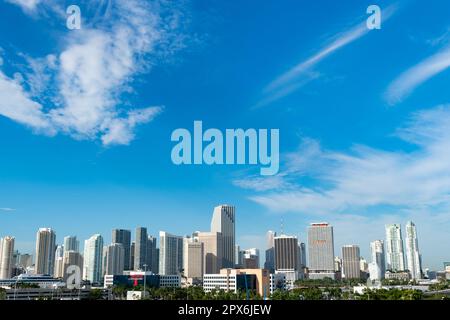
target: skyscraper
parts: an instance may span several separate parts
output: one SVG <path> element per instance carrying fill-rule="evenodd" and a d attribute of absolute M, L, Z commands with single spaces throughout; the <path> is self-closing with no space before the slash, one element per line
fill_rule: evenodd
<path fill-rule="evenodd" d="M 342 270 L 343 276 L 347 279 L 357 279 L 361 278 L 360 263 L 360 250 L 359 246 L 355 245 L 346 245 L 342 247 Z"/>
<path fill-rule="evenodd" d="M 178 275 L 183 267 L 183 237 L 173 235 L 163 231 L 160 231 L 160 245 L 159 274 L 164 275 Z"/>
<path fill-rule="evenodd" d="M 0 279 L 8 279 L 12 278 L 13 260 L 14 244 L 15 240 L 14 237 L 8 236 L 0 239 Z"/>
<path fill-rule="evenodd" d="M 144 266 L 147 262 L 146 256 L 147 254 L 147 248 L 148 240 L 147 229 L 144 227 L 137 227 L 136 230 L 135 250 L 134 257 L 134 270 L 144 270 Z"/>
<path fill-rule="evenodd" d="M 404 271 L 405 269 L 404 257 L 403 242 L 402 237 L 401 228 L 400 224 L 391 224 L 386 226 L 386 259 L 387 269 L 394 272 L 399 271 Z"/>
<path fill-rule="evenodd" d="M 95 234 L 87 240 L 85 240 L 84 251 L 83 279 L 91 281 L 89 282 L 94 283 L 100 283 L 102 280 L 102 267 L 103 263 L 102 259 L 103 253 L 103 239 L 101 235 Z"/>
<path fill-rule="evenodd" d="M 275 268 L 274 239 L 275 236 L 276 238 L 276 232 L 269 230 L 266 234 L 266 242 L 265 261 L 264 268 L 269 270 L 272 274 L 274 272 Z"/>
<path fill-rule="evenodd" d="M 118 229 L 113 229 L 112 232 L 112 243 L 121 243 L 124 249 L 124 270 L 132 270 L 131 267 L 131 232 L 130 230 Z"/>
<path fill-rule="evenodd" d="M 134 266 L 135 254 L 135 241 L 133 241 L 131 242 L 130 257 L 130 270 L 135 270 Z"/>
<path fill-rule="evenodd" d="M 308 229 L 309 267 L 309 277 L 313 279 L 319 279 L 327 277 L 334 279 L 335 278 L 334 263 L 334 246 L 333 227 L 325 222 L 320 223 L 312 223 Z"/>
<path fill-rule="evenodd" d="M 195 279 L 202 279 L 203 275 L 204 261 L 204 244 L 198 241 L 198 238 L 192 238 L 186 237 L 183 241 L 183 262 L 184 276 L 188 278 Z"/>
<path fill-rule="evenodd" d="M 305 243 L 299 243 L 299 268 L 302 269 L 306 268 L 307 263 L 306 256 L 306 247 Z"/>
<path fill-rule="evenodd" d="M 72 250 L 68 251 L 64 250 L 63 265 L 63 278 L 65 282 L 69 276 L 68 271 L 69 266 L 76 266 L 78 267 L 80 271 L 80 276 L 83 269 L 83 258 L 81 254 L 77 251 Z"/>
<path fill-rule="evenodd" d="M 221 268 L 233 268 L 234 266 L 235 254 L 234 256 L 235 248 L 235 207 L 227 205 L 221 205 L 214 208 L 213 214 L 211 222 L 211 232 L 220 232 L 222 236 L 222 257 Z"/>
<path fill-rule="evenodd" d="M 371 253 L 371 259 L 372 267 L 369 266 L 370 276 L 372 280 L 380 280 L 384 278 L 386 269 L 385 257 L 384 246 L 384 242 L 381 240 L 376 240 L 370 243 Z"/>
<path fill-rule="evenodd" d="M 59 246 L 61 245 L 57 246 L 55 253 L 55 258 L 54 277 L 57 278 L 61 278 L 63 277 L 64 267 L 63 261 L 64 251 L 64 246 Z"/>
<path fill-rule="evenodd" d="M 64 237 L 64 251 L 74 251 L 79 252 L 79 241 L 78 241 L 76 236 L 68 236 Z"/>
<path fill-rule="evenodd" d="M 122 243 L 113 243 L 107 246 L 106 255 L 106 262 L 105 275 L 122 275 L 124 270 L 125 250 Z"/>
<path fill-rule="evenodd" d="M 276 271 L 299 271 L 299 260 L 298 253 L 299 255 L 298 245 L 298 241 L 297 237 L 284 235 L 274 237 L 274 252 L 275 262 L 274 266 Z"/>
<path fill-rule="evenodd" d="M 159 253 L 157 247 L 157 241 L 156 237 L 150 236 L 148 236 L 147 251 L 146 257 L 147 259 L 147 263 L 146 261 L 147 266 L 147 270 L 151 271 L 156 274 L 160 273 L 159 272 Z"/>
<path fill-rule="evenodd" d="M 53 275 L 54 271 L 55 254 L 56 246 L 56 235 L 54 231 L 50 228 L 40 228 L 37 233 L 36 248 L 35 274 L 40 274 Z"/>
<path fill-rule="evenodd" d="M 203 243 L 204 247 L 204 273 L 209 274 L 215 274 L 220 272 L 222 260 L 222 252 L 223 248 L 222 241 L 222 234 L 217 232 L 196 232 L 193 237 L 197 237 L 199 242 Z"/>
<path fill-rule="evenodd" d="M 422 279 L 422 272 L 421 259 L 419 251 L 417 232 L 415 224 L 411 221 L 408 221 L 406 225 L 406 253 L 408 269 L 411 275 L 411 279 Z"/>

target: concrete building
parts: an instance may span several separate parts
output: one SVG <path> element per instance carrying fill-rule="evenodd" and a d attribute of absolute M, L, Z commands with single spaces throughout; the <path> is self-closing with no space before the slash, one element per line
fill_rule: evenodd
<path fill-rule="evenodd" d="M 313 223 L 309 226 L 308 231 L 309 271 L 308 275 L 310 279 L 317 279 L 330 278 L 335 279 L 334 262 L 334 244 L 333 227 L 324 221 L 320 223 Z"/>
<path fill-rule="evenodd" d="M 360 260 L 360 250 L 359 246 L 355 245 L 347 245 L 342 247 L 342 264 L 343 276 L 347 279 L 361 279 Z"/>
<path fill-rule="evenodd" d="M 139 271 L 145 270 L 144 269 L 144 265 L 148 264 L 147 263 L 147 252 L 148 238 L 147 229 L 144 227 L 139 227 L 137 228 L 136 229 L 136 235 L 134 255 L 134 270 Z"/>
<path fill-rule="evenodd" d="M 382 240 L 375 240 L 370 243 L 371 255 L 371 263 L 377 265 L 375 266 L 369 267 L 370 278 L 373 280 L 379 280 L 383 279 L 385 274 L 386 268 L 385 256 L 384 243 Z"/>
<path fill-rule="evenodd" d="M 243 264 L 242 268 L 245 269 L 259 269 L 260 257 L 259 253 L 259 249 L 255 248 L 250 248 L 252 249 L 248 249 L 244 250 Z"/>
<path fill-rule="evenodd" d="M 105 274 L 110 275 L 119 275 L 123 274 L 125 262 L 125 249 L 122 243 L 113 243 L 107 246 L 106 255 L 106 261 Z"/>
<path fill-rule="evenodd" d="M 194 235 L 198 240 L 199 242 L 203 243 L 204 247 L 204 273 L 211 274 L 216 274 L 220 272 L 222 260 L 222 251 L 223 247 L 222 242 L 222 234 L 215 232 L 195 232 Z"/>
<path fill-rule="evenodd" d="M 387 270 L 395 272 L 400 271 L 404 271 L 405 269 L 404 253 L 402 236 L 400 224 L 390 224 L 386 226 L 386 258 Z"/>
<path fill-rule="evenodd" d="M 416 226 L 412 221 L 408 221 L 406 225 L 406 252 L 407 268 L 410 272 L 411 278 L 415 280 L 422 279 L 422 273 L 421 256 L 419 252 L 419 247 Z"/>
<path fill-rule="evenodd" d="M 8 279 L 12 278 L 12 274 L 14 265 L 13 264 L 13 259 L 14 247 L 15 237 L 8 236 L 0 239 L 0 279 Z"/>
<path fill-rule="evenodd" d="M 192 284 L 195 280 L 201 280 L 204 272 L 204 243 L 200 242 L 197 238 L 189 238 L 185 237 L 183 241 L 183 262 L 184 276 L 188 278 L 188 282 Z"/>
<path fill-rule="evenodd" d="M 78 241 L 76 236 L 67 236 L 65 237 L 64 238 L 64 244 L 63 244 L 65 252 L 66 251 L 74 251 L 79 252 L 79 241 Z"/>
<path fill-rule="evenodd" d="M 203 278 L 203 288 L 205 292 L 210 292 L 213 290 L 221 290 L 234 292 L 236 293 L 240 291 L 245 292 L 248 290 L 252 290 L 257 291 L 256 280 L 256 274 L 247 274 L 242 272 L 238 269 L 221 269 L 220 273 L 214 274 L 205 274 Z"/>
<path fill-rule="evenodd" d="M 121 244 L 122 244 L 124 251 L 124 270 L 131 270 L 131 232 L 130 230 L 120 229 L 113 229 L 112 232 L 112 243 Z"/>
<path fill-rule="evenodd" d="M 54 277 L 57 278 L 63 278 L 64 268 L 63 260 L 64 252 L 64 247 L 62 246 L 57 246 L 55 253 L 55 258 Z"/>
<path fill-rule="evenodd" d="M 54 273 L 55 252 L 56 248 L 56 235 L 54 231 L 50 228 L 40 228 L 37 233 L 36 246 L 36 255 L 35 268 L 34 272 L 38 275 L 53 275 Z"/>
<path fill-rule="evenodd" d="M 90 281 L 92 284 L 96 284 L 100 283 L 103 279 L 102 275 L 103 257 L 103 240 L 102 235 L 96 234 L 87 240 L 85 240 L 84 249 L 83 279 Z"/>
<path fill-rule="evenodd" d="M 264 268 L 268 270 L 272 273 L 274 273 L 275 269 L 275 252 L 274 245 L 275 247 L 274 240 L 275 236 L 276 238 L 276 232 L 269 230 L 266 234 L 266 242 L 265 261 Z"/>
<path fill-rule="evenodd" d="M 159 271 L 159 275 L 179 275 L 181 270 L 183 267 L 183 237 L 170 234 L 166 232 L 162 231 L 159 233 L 160 239 L 160 248 Z"/>
<path fill-rule="evenodd" d="M 222 268 L 234 268 L 235 252 L 235 207 L 227 205 L 221 205 L 214 208 L 213 214 L 211 222 L 211 232 L 221 233 L 222 237 L 222 260 L 220 264 Z"/>
<path fill-rule="evenodd" d="M 83 257 L 80 253 L 79 251 L 69 250 L 71 251 L 64 251 L 63 264 L 63 277 L 64 281 L 67 281 L 68 276 L 70 275 L 69 272 L 68 268 L 72 266 L 76 266 L 79 270 L 81 275 L 83 271 Z"/>
<path fill-rule="evenodd" d="M 150 236 L 148 236 L 147 249 L 147 253 L 146 257 L 147 263 L 147 270 L 151 271 L 156 274 L 160 273 L 159 272 L 159 250 L 157 247 L 157 241 L 156 237 Z"/>

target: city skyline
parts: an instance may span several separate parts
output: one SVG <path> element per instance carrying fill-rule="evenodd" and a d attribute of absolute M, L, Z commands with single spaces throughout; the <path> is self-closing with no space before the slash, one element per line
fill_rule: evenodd
<path fill-rule="evenodd" d="M 76 234 L 82 242 L 98 232 L 109 244 L 112 228 L 132 230 L 144 225 L 154 237 L 162 230 L 178 235 L 210 230 L 210 209 L 220 203 L 231 203 L 238 208 L 235 243 L 245 248 L 264 249 L 266 230 L 283 231 L 306 243 L 309 222 L 327 220 L 334 228 L 335 254 L 345 244 L 356 244 L 369 262 L 371 241 L 385 238 L 385 225 L 415 221 L 423 266 L 438 269 L 448 258 L 450 238 L 450 152 L 450 93 L 448 87 L 450 48 L 449 1 L 440 1 L 438 6 L 424 5 L 419 1 L 378 1 L 382 16 L 380 29 L 366 28 L 368 1 L 332 2 L 325 0 L 278 3 L 270 1 L 261 6 L 252 1 L 198 3 L 189 0 L 178 3 L 154 0 L 78 1 L 83 22 L 80 30 L 67 29 L 64 3 L 57 1 L 0 0 L 0 66 L 0 197 L 0 236 L 14 235 L 16 248 L 24 252 L 34 252 L 36 231 L 43 226 L 57 230 L 57 244 L 63 244 L 62 236 Z M 194 121 L 202 121 L 205 128 L 230 129 L 280 130 L 280 166 L 278 175 L 261 177 L 258 165 L 175 165 L 171 160 L 171 133 L 180 128 L 191 128 Z M 233 242 L 225 236 L 228 261 Z"/>
<path fill-rule="evenodd" d="M 238 252 L 244 254 L 252 254 L 258 258 L 256 265 L 265 268 L 268 261 L 273 258 L 273 269 L 286 271 L 288 268 L 277 265 L 278 254 L 276 247 L 277 241 L 295 240 L 295 245 L 283 254 L 287 254 L 283 263 L 290 263 L 292 269 L 303 273 L 302 268 L 308 267 L 310 276 L 315 274 L 314 278 L 322 278 L 336 272 L 335 258 L 339 257 L 343 263 L 341 274 L 347 276 L 344 270 L 353 264 L 352 278 L 356 277 L 355 269 L 359 270 L 360 259 L 367 264 L 366 272 L 379 273 L 383 277 L 385 270 L 394 271 L 410 270 L 412 279 L 420 279 L 425 269 L 430 269 L 430 266 L 424 265 L 422 261 L 422 253 L 418 248 L 418 238 L 416 226 L 411 220 L 404 225 L 408 237 L 403 241 L 401 234 L 401 224 L 385 225 L 386 238 L 382 240 L 374 240 L 369 243 L 371 254 L 365 259 L 360 253 L 360 244 L 347 244 L 340 247 L 335 247 L 333 226 L 325 222 L 311 223 L 308 228 L 310 234 L 306 243 L 309 249 L 307 253 L 305 243 L 300 242 L 296 236 L 287 235 L 283 233 L 277 236 L 272 230 L 267 231 L 266 247 L 245 249 Z M 30 255 L 36 257 L 46 255 L 50 257 L 42 259 L 48 267 L 39 267 L 35 266 L 35 270 L 48 269 L 49 273 L 62 276 L 66 266 L 63 261 L 66 257 L 66 252 L 79 253 L 84 252 L 82 260 L 88 261 L 83 264 L 83 277 L 99 279 L 99 275 L 107 270 L 144 270 L 144 267 L 124 268 L 125 248 L 122 243 L 113 242 L 114 235 L 117 230 L 127 233 L 131 230 L 119 229 L 112 229 L 111 242 L 105 241 L 100 234 L 95 234 L 85 241 L 84 249 L 79 248 L 77 236 L 64 236 L 64 242 L 68 249 L 62 244 L 56 244 L 56 230 L 49 228 L 39 228 L 36 241 L 36 251 Z M 216 264 L 221 265 L 219 269 L 207 267 L 208 245 L 204 241 L 216 233 L 194 231 L 190 234 L 177 236 L 164 231 L 159 231 L 159 238 L 163 243 L 162 247 L 152 235 L 145 233 L 146 241 L 152 245 L 160 260 L 159 270 L 155 272 L 152 267 L 152 261 L 144 257 L 146 269 L 154 272 L 168 275 L 181 270 L 182 266 L 187 262 L 184 257 L 185 247 L 187 243 L 198 244 L 197 248 L 205 254 L 203 269 L 205 273 L 216 273 L 224 266 L 223 255 L 218 256 Z M 388 248 L 386 252 L 384 244 L 394 240 L 402 249 L 398 252 Z M 234 248 L 233 264 L 229 267 L 239 266 L 238 256 L 235 250 L 240 250 L 240 246 L 236 244 Z M 0 241 L 12 239 L 14 252 L 18 252 L 22 255 L 29 255 L 29 252 L 21 252 L 14 245 L 15 237 L 7 236 Z M 138 226 L 135 237 L 139 237 L 140 231 L 147 228 Z M 259 254 L 270 250 L 275 250 L 271 256 Z M 48 248 L 48 243 L 53 243 L 55 249 L 53 253 Z M 218 248 L 223 246 L 223 242 L 215 242 Z M 132 244 L 136 241 L 131 241 L 128 249 L 133 250 Z M 235 208 L 231 206 L 224 206 L 231 208 L 234 217 Z M 309 255 L 306 265 L 303 263 L 307 254 Z M 333 254 L 342 248 L 342 254 Z M 371 269 L 374 263 L 379 270 Z M 217 208 L 224 207 L 219 205 L 213 212 L 213 218 Z M 61 261 L 61 266 L 58 266 L 58 257 Z M 10 246 L 9 251 L 12 259 L 12 250 Z M 119 257 L 118 249 L 123 251 Z M 117 258 L 111 259 L 111 253 Z M 5 256 L 7 261 L 11 257 Z M 8 265 L 3 264 L 3 269 Z"/>

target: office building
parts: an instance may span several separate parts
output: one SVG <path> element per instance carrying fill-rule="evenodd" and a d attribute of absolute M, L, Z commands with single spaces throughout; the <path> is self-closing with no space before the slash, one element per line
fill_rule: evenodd
<path fill-rule="evenodd" d="M 400 224 L 391 224 L 386 226 L 386 259 L 387 269 L 394 272 L 401 271 L 405 270 L 404 256 L 403 243 L 402 237 L 401 228 Z"/>
<path fill-rule="evenodd" d="M 215 232 L 194 232 L 194 237 L 198 238 L 199 242 L 203 243 L 204 247 L 204 273 L 212 274 L 216 274 L 220 272 L 222 259 L 222 251 L 223 247 L 222 242 L 222 234 Z"/>
<path fill-rule="evenodd" d="M 160 231 L 159 235 L 160 237 L 160 244 L 159 275 L 179 275 L 181 270 L 183 267 L 183 237 L 173 235 L 163 231 Z"/>
<path fill-rule="evenodd" d="M 136 235 L 134 255 L 134 270 L 144 270 L 144 265 L 148 264 L 147 263 L 147 252 L 148 238 L 147 229 L 144 227 L 139 227 L 137 228 L 136 229 Z"/>
<path fill-rule="evenodd" d="M 64 253 L 64 247 L 59 245 L 60 246 L 57 246 L 55 253 L 55 258 L 54 277 L 57 278 L 61 278 L 63 277 L 64 269 L 63 259 Z"/>
<path fill-rule="evenodd" d="M 147 249 L 147 270 L 151 271 L 156 274 L 160 273 L 159 272 L 159 251 L 157 247 L 157 238 L 152 236 L 148 236 Z"/>
<path fill-rule="evenodd" d="M 50 228 L 40 228 L 37 233 L 36 248 L 36 252 L 35 269 L 34 271 L 36 275 L 53 275 L 54 273 L 55 252 L 56 248 L 56 235 L 54 231 Z"/>
<path fill-rule="evenodd" d="M 131 242 L 130 257 L 130 270 L 134 270 L 135 268 L 134 269 L 135 252 L 135 241 L 133 241 Z"/>
<path fill-rule="evenodd" d="M 313 223 L 309 226 L 308 231 L 309 271 L 309 278 L 314 279 L 330 278 L 335 279 L 334 262 L 334 246 L 333 227 L 324 221 L 320 223 Z"/>
<path fill-rule="evenodd" d="M 76 236 L 67 236 L 65 237 L 64 238 L 64 250 L 67 251 L 74 251 L 79 252 L 79 241 L 78 241 Z"/>
<path fill-rule="evenodd" d="M 240 292 L 244 292 L 248 289 L 249 290 L 257 290 L 256 281 L 256 274 L 251 274 L 241 273 L 240 270 L 234 269 L 221 269 L 220 273 L 214 274 L 205 274 L 203 278 L 203 288 L 205 292 L 210 292 L 213 290 L 223 290 L 228 292 L 232 292 L 236 293 Z"/>
<path fill-rule="evenodd" d="M 15 238 L 10 236 L 8 236 L 0 239 L 0 279 L 8 279 L 12 278 L 13 268 L 14 267 L 13 262 L 13 258 Z"/>
<path fill-rule="evenodd" d="M 85 240 L 84 251 L 83 277 L 83 279 L 87 280 L 94 284 L 100 283 L 103 279 L 102 275 L 103 257 L 103 240 L 102 235 L 96 234 L 87 240 Z"/>
<path fill-rule="evenodd" d="M 33 262 L 32 255 L 28 254 L 21 254 L 19 260 L 19 267 L 25 269 L 32 266 Z"/>
<path fill-rule="evenodd" d="M 183 241 L 183 262 L 184 276 L 190 280 L 191 285 L 194 280 L 201 280 L 204 272 L 204 243 L 200 242 L 197 238 L 192 238 L 186 237 Z"/>
<path fill-rule="evenodd" d="M 260 260 L 260 256 L 259 249 L 255 248 L 250 248 L 252 249 L 248 249 L 244 250 L 243 265 L 242 269 L 259 269 Z"/>
<path fill-rule="evenodd" d="M 359 246 L 355 245 L 347 245 L 342 247 L 342 276 L 348 279 L 361 279 L 360 260 L 360 250 Z"/>
<path fill-rule="evenodd" d="M 272 273 L 274 272 L 275 268 L 275 255 L 274 250 L 275 252 L 274 245 L 274 239 L 276 236 L 276 232 L 269 230 L 266 234 L 266 242 L 265 261 L 264 268 L 268 270 Z"/>
<path fill-rule="evenodd" d="M 235 254 L 235 207 L 226 205 L 221 205 L 214 208 L 213 214 L 211 222 L 211 232 L 221 233 L 222 237 L 222 255 L 221 268 L 234 268 Z"/>
<path fill-rule="evenodd" d="M 77 266 L 81 277 L 83 270 L 83 257 L 80 253 L 79 251 L 70 250 L 68 251 L 64 250 L 63 265 L 63 277 L 64 281 L 67 281 L 67 279 L 72 273 L 73 275 L 73 270 L 69 270 L 69 267 Z"/>
<path fill-rule="evenodd" d="M 110 275 L 119 275 L 123 274 L 124 269 L 125 257 L 125 250 L 122 243 L 113 243 L 107 246 L 106 255 L 106 263 L 105 274 Z"/>
<path fill-rule="evenodd" d="M 386 268 L 385 255 L 384 246 L 384 242 L 381 240 L 375 240 L 370 243 L 371 255 L 371 263 L 376 265 L 377 267 L 373 266 L 369 268 L 370 278 L 373 280 L 379 280 L 383 279 L 385 274 Z"/>
<path fill-rule="evenodd" d="M 124 269 L 127 270 L 132 270 L 131 267 L 131 232 L 130 230 L 118 229 L 113 229 L 112 232 L 112 243 L 122 244 L 124 251 Z"/>
<path fill-rule="evenodd" d="M 411 279 L 416 280 L 422 278 L 422 274 L 421 257 L 419 251 L 417 232 L 415 224 L 410 220 L 406 225 L 406 250 L 407 266 L 411 276 Z"/>

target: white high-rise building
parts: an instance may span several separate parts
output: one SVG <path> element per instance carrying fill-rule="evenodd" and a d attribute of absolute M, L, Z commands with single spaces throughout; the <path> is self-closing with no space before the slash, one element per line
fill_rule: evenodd
<path fill-rule="evenodd" d="M 380 280 L 384 278 L 386 266 L 385 259 L 384 242 L 381 240 L 375 240 L 370 243 L 371 255 L 371 263 L 377 266 L 372 266 L 371 268 L 369 264 L 369 271 L 371 280 Z"/>
<path fill-rule="evenodd" d="M 15 238 L 8 236 L 0 239 L 0 279 L 8 279 L 12 278 L 13 259 L 14 247 Z"/>
<path fill-rule="evenodd" d="M 106 260 L 105 275 L 122 275 L 124 270 L 125 260 L 125 249 L 122 243 L 113 243 L 107 246 L 106 253 Z"/>
<path fill-rule="evenodd" d="M 235 207 L 227 205 L 221 205 L 214 208 L 213 214 L 211 222 L 211 232 L 216 232 L 221 233 L 222 237 L 222 259 L 221 268 L 233 268 L 235 259 Z"/>
<path fill-rule="evenodd" d="M 56 247 L 56 235 L 54 231 L 50 228 L 40 228 L 37 233 L 36 248 L 35 274 L 54 275 L 54 267 Z"/>
<path fill-rule="evenodd" d="M 309 265 L 309 277 L 312 279 L 319 279 L 328 277 L 334 279 L 335 279 L 334 251 L 334 244 L 333 227 L 324 221 L 320 223 L 312 223 L 308 229 L 308 239 L 309 257 L 308 261 Z"/>
<path fill-rule="evenodd" d="M 64 274 L 64 264 L 63 260 L 64 254 L 65 251 L 64 246 L 58 245 L 55 252 L 55 258 L 54 277 L 57 278 L 63 278 Z"/>
<path fill-rule="evenodd" d="M 411 221 L 408 221 L 406 225 L 406 253 L 408 269 L 411 275 L 411 279 L 422 279 L 422 274 L 421 257 L 419 251 L 417 232 L 415 224 Z"/>
<path fill-rule="evenodd" d="M 85 240 L 84 251 L 83 277 L 83 279 L 88 280 L 92 283 L 99 284 L 102 280 L 102 267 L 103 243 L 103 239 L 101 235 L 95 234 L 87 240 Z"/>
<path fill-rule="evenodd" d="M 386 226 L 386 258 L 387 270 L 393 271 L 395 272 L 400 271 L 404 271 L 405 269 L 404 253 L 402 236 L 400 224 L 391 224 Z"/>
<path fill-rule="evenodd" d="M 159 271 L 159 275 L 178 275 L 183 267 L 183 237 L 170 234 L 161 230 L 159 234 L 160 238 L 160 248 Z"/>
<path fill-rule="evenodd" d="M 64 251 L 74 251 L 78 252 L 79 250 L 79 241 L 78 241 L 76 236 L 67 236 L 65 237 L 64 238 Z"/>

